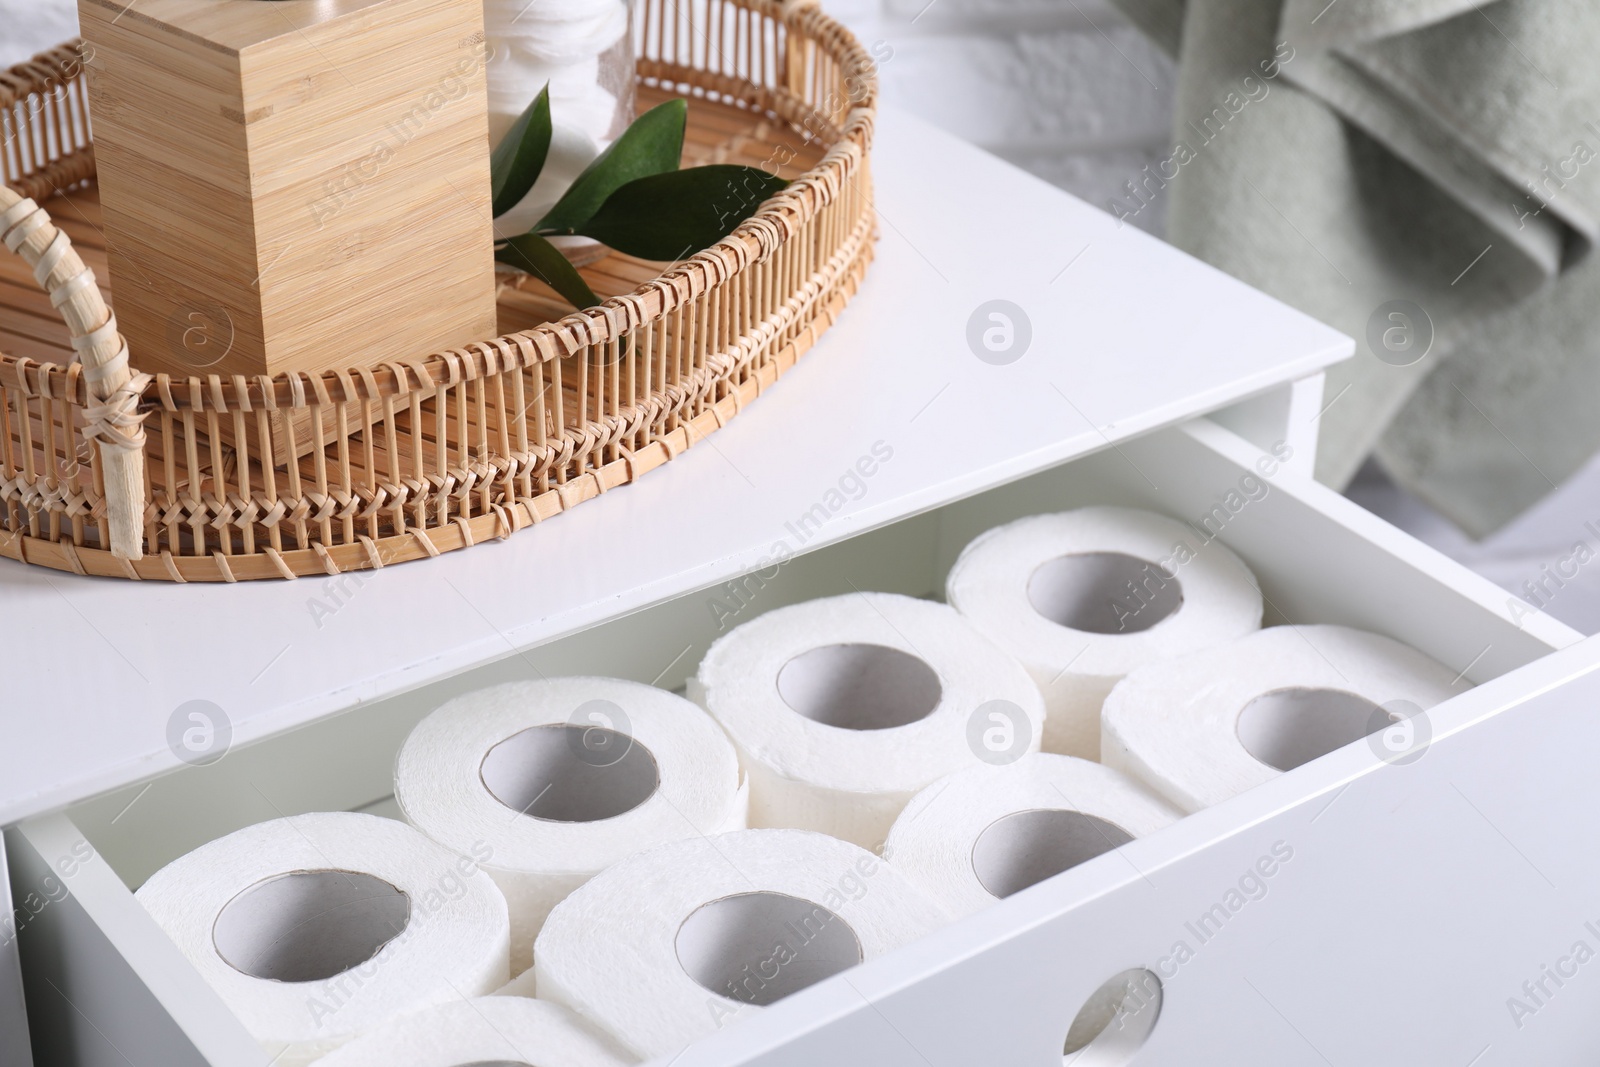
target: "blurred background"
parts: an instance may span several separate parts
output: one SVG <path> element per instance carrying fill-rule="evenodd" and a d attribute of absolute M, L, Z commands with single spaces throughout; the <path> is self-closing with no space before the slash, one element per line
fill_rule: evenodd
<path fill-rule="evenodd" d="M 1293 39 L 1298 78 L 1243 80 L 1257 64 L 1226 57 L 1232 41 L 1180 40 L 1173 26 L 1183 26 L 1184 0 L 1124 0 L 1139 25 L 1107 0 L 824 0 L 824 8 L 847 24 L 879 56 L 884 103 L 913 112 L 1132 224 L 1230 268 L 1226 254 L 1208 255 L 1213 243 L 1190 221 L 1206 207 L 1210 178 L 1201 172 L 1179 196 L 1180 183 L 1149 176 L 1174 173 L 1174 145 L 1213 111 L 1211 93 L 1221 105 L 1227 84 L 1236 84 L 1248 99 L 1235 114 L 1270 88 L 1280 109 L 1320 72 L 1326 32 L 1343 31 L 1346 45 L 1364 28 L 1337 24 L 1331 5 L 1314 4 Z M 1533 470 L 1507 476 L 1520 487 L 1497 505 L 1493 477 L 1482 487 L 1444 490 L 1458 519 L 1465 512 L 1479 539 L 1424 501 L 1428 479 L 1408 466 L 1423 495 L 1403 487 L 1380 464 L 1346 448 L 1345 469 L 1326 478 L 1362 505 L 1480 572 L 1508 591 L 1587 633 L 1600 632 L 1600 565 L 1588 565 L 1600 556 L 1600 464 L 1586 458 L 1589 428 L 1563 425 L 1558 412 L 1547 432 L 1558 437 L 1569 429 L 1580 454 L 1567 456 L 1557 470 L 1528 457 L 1543 454 L 1488 425 Z M 1427 21 L 1436 22 L 1442 9 L 1456 11 L 1457 32 L 1470 32 L 1505 54 L 1511 74 L 1556 91 L 1563 78 L 1562 56 L 1546 57 L 1520 47 L 1515 18 L 1538 3 L 1512 0 L 1481 4 L 1475 0 L 1399 0 L 1387 6 L 1390 17 L 1417 6 L 1431 8 Z M 73 0 L 0 0 L 0 68 L 77 34 Z M 1249 185 L 1267 204 L 1250 210 L 1269 221 L 1279 201 L 1294 207 L 1296 190 L 1267 185 L 1272 150 L 1250 145 L 1246 133 L 1272 135 L 1282 116 L 1269 116 L 1264 113 L 1223 149 L 1211 150 L 1197 167 L 1221 168 L 1224 191 Z M 1185 30 L 1190 38 L 1255 30 L 1245 9 L 1277 6 L 1224 1 L 1203 21 L 1192 11 Z M 1515 245 L 1542 207 L 1557 205 L 1555 186 L 1543 181 L 1523 207 L 1504 211 L 1505 237 L 1496 240 Z M 1358 163 L 1374 151 L 1361 134 L 1336 127 L 1330 137 Z M 1381 60 L 1398 68 L 1427 61 L 1405 52 L 1411 41 L 1380 40 Z M 1558 233 L 1553 277 L 1582 256 L 1581 243 Z M 1564 159 L 1541 160 L 1535 146 L 1529 160 L 1536 173 L 1561 176 Z M 1587 321 L 1563 341 L 1578 358 L 1587 357 Z M 1395 421 L 1430 417 L 1411 404 L 1383 417 L 1392 435 Z M 1317 300 L 1277 293 L 1317 315 Z M 1287 32 L 1297 4 L 1288 0 L 1278 31 Z M 1375 359 L 1368 344 L 1359 344 L 1355 362 Z M 1334 321 L 1343 330 L 1360 335 L 1360 322 Z M 1315 245 L 1295 253 L 1315 266 Z M 1508 363 L 1528 355 L 1522 348 L 1504 353 Z M 1417 174 L 1408 172 L 1384 187 L 1402 186 Z M 1340 380 L 1334 379 L 1327 397 L 1338 402 Z M 1271 284 L 1234 269 L 1248 281 L 1272 289 Z M 1428 326 L 1449 338 L 1448 321 Z M 1490 503 L 1472 509 L 1473 492 Z M 1269 154 L 1267 163 L 1251 157 L 1251 150 Z M 1582 113 L 1572 115 L 1575 130 L 1584 126 Z M 1479 271 L 1493 278 L 1491 257 Z M 1286 217 L 1282 218 L 1301 238 L 1307 235 Z M 1412 34 L 1426 51 L 1427 33 Z M 1315 150 L 1290 144 L 1275 151 Z M 1600 134 L 1587 133 L 1588 143 L 1600 144 Z M 1271 33 L 1262 46 L 1273 55 Z M 1357 395 L 1346 407 L 1368 403 Z"/>

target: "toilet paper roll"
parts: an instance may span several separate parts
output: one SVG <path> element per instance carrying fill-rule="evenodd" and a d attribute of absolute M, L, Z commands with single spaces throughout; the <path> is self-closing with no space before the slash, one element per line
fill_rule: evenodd
<path fill-rule="evenodd" d="M 1117 685 L 1105 702 L 1102 762 L 1140 779 L 1188 812 L 1220 802 L 1329 751 L 1375 733 L 1416 730 L 1410 719 L 1466 687 L 1453 671 L 1405 644 L 1378 635 L 1336 625 L 1275 626 L 1206 652 L 1138 669 Z"/>
<path fill-rule="evenodd" d="M 374 816 L 341 812 L 298 815 L 250 826 L 209 843 L 160 869 L 135 895 L 279 1067 L 299 1067 L 399 1015 L 442 1002 L 488 993 L 508 980 L 508 927 L 505 901 L 495 884 L 473 864 L 402 823 Z"/>
<path fill-rule="evenodd" d="M 534 96 L 548 84 L 551 103 L 553 136 L 565 132 L 597 145 L 607 142 L 615 116 L 616 98 L 598 83 L 598 61 L 593 60 L 565 67 L 552 67 L 530 59 L 518 64 L 516 71 L 506 71 L 508 66 L 497 59 L 490 68 L 511 75 L 489 90 L 487 97 L 491 143 L 497 146 L 531 102 L 522 82 L 535 83 Z"/>
<path fill-rule="evenodd" d="M 534 939 L 552 907 L 588 879 L 632 853 L 669 841 L 744 828 L 747 804 L 735 751 L 715 722 L 693 703 L 653 686 L 618 679 L 573 677 L 501 685 L 457 696 L 421 721 L 403 744 L 396 763 L 395 797 L 407 820 L 433 840 L 458 853 L 476 858 L 505 894 L 510 914 L 512 974 L 530 967 Z"/>
<path fill-rule="evenodd" d="M 317 1062 L 317 1067 L 565 1067 L 626 1067 L 633 1062 L 560 1005 L 513 996 L 486 996 L 444 1004 L 402 1017 L 378 1032 L 363 1035 Z"/>
<path fill-rule="evenodd" d="M 587 135 L 569 128 L 558 128 L 553 133 L 544 168 L 524 199 L 493 220 L 496 240 L 513 238 L 529 232 L 549 212 L 571 184 L 598 155 L 600 148 Z M 508 129 L 518 115 L 506 112 L 503 126 Z M 614 103 L 606 93 L 607 100 L 603 107 L 608 111 Z M 495 113 L 491 112 L 491 123 L 495 122 Z"/>
<path fill-rule="evenodd" d="M 979 763 L 1012 760 L 1038 748 L 1044 710 L 1038 689 L 1019 665 L 945 605 L 884 593 L 861 593 L 812 601 L 772 611 L 735 629 L 712 645 L 690 685 L 690 692 L 732 736 L 751 784 L 751 826 L 814 829 L 869 848 L 882 842 L 895 817 L 917 791 L 942 776 Z"/>
<path fill-rule="evenodd" d="M 485 22 L 498 28 L 503 25 L 518 24 L 530 18 L 546 21 L 569 21 L 589 18 L 615 7 L 621 7 L 626 11 L 626 0 L 540 0 L 535 4 L 530 4 L 525 0 L 484 0 Z"/>
<path fill-rule="evenodd" d="M 956 773 L 918 793 L 895 822 L 885 849 L 886 859 L 953 915 L 967 915 L 1133 839 L 1157 831 L 1183 814 L 1130 777 L 1091 761 L 1053 754 L 1034 754 L 1006 767 L 977 767 Z"/>
<path fill-rule="evenodd" d="M 614 1037 L 626 1050 L 643 1058 L 667 1055 L 776 1000 L 915 939 L 948 921 L 948 917 L 896 870 L 865 850 L 821 834 L 790 830 L 753 830 L 663 845 L 623 861 L 575 892 L 554 910 L 537 942 L 535 971 L 539 997 L 565 1004 Z"/>
<path fill-rule="evenodd" d="M 544 0 L 530 7 L 526 0 L 486 0 L 484 14 L 489 55 L 485 66 L 491 147 L 498 146 L 518 117 L 546 86 L 550 94 L 552 139 L 545 166 L 534 186 L 515 207 L 495 220 L 495 237 L 501 239 L 524 234 L 543 217 L 617 132 L 618 97 L 601 84 L 601 57 L 614 48 L 627 32 L 630 6 L 623 0 Z"/>
<path fill-rule="evenodd" d="M 533 998 L 537 996 L 535 968 L 530 967 L 499 989 L 495 991 L 494 995 L 504 997 L 518 997 Z"/>
<path fill-rule="evenodd" d="M 1044 693 L 1048 710 L 1043 749 L 1091 759 L 1098 758 L 1100 706 L 1114 684 L 1135 668 L 1216 645 L 1260 628 L 1263 601 L 1253 576 L 1241 560 L 1206 532 L 1150 512 L 1116 507 L 1088 507 L 1066 512 L 1032 516 L 989 530 L 964 548 L 947 579 L 947 601 L 985 635 L 1020 659 Z"/>
<path fill-rule="evenodd" d="M 531 55 L 550 63 L 568 63 L 595 58 L 614 46 L 625 35 L 628 25 L 628 4 L 622 0 L 599 0 L 576 7 L 570 13 L 541 15 L 543 4 L 520 4 L 523 13 L 507 15 L 506 10 L 520 5 L 485 4 L 486 20 L 493 20 L 495 45 L 510 44 Z"/>
<path fill-rule="evenodd" d="M 487 92 L 492 143 L 498 144 L 504 133 L 504 116 L 518 117 L 548 84 L 550 100 L 553 129 L 578 129 L 597 142 L 606 136 L 614 117 L 615 99 L 600 84 L 600 62 L 596 57 L 564 64 L 551 63 L 519 49 L 514 43 L 502 46 L 488 62 L 487 71 L 491 78 Z M 583 109 L 582 101 L 589 97 L 604 98 L 613 110 L 597 116 Z"/>

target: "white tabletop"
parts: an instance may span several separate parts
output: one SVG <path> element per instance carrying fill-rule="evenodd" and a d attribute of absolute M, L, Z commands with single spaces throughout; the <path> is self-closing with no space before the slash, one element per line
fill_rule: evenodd
<path fill-rule="evenodd" d="M 655 473 L 507 540 L 373 574 L 320 629 L 308 606 L 325 580 L 179 585 L 82 578 L 0 559 L 0 646 L 5 656 L 0 753 L 0 825 L 178 766 L 167 740 L 168 719 L 187 700 L 215 701 L 231 719 L 236 745 L 410 688 L 745 572 L 878 441 L 894 451 L 859 501 L 847 501 L 806 548 L 831 543 L 1316 371 L 1352 353 L 1351 340 L 901 111 L 880 118 L 874 158 L 882 236 L 866 283 L 835 326 L 791 372 L 732 423 Z M 1032 344 L 1018 361 L 1000 366 L 978 359 L 967 342 L 968 320 L 981 303 L 1013 301 L 1031 320 Z"/>

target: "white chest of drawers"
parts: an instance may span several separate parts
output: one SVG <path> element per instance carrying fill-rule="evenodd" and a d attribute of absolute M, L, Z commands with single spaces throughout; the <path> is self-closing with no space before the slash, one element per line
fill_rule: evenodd
<path fill-rule="evenodd" d="M 836 328 L 752 409 L 658 473 L 504 543 L 365 576 L 206 588 L 88 580 L 8 565 L 0 573 L 0 644 L 8 653 L 0 806 L 10 856 L 36 1050 L 46 1065 L 257 1065 L 266 1059 L 130 895 L 154 869 L 199 843 L 257 820 L 308 810 L 384 809 L 395 750 L 413 723 L 450 693 L 510 678 L 589 671 L 678 686 L 722 627 L 790 602 L 860 587 L 933 595 L 960 546 L 984 528 L 1022 514 L 1092 503 L 1125 503 L 1197 520 L 1253 473 L 1269 488 L 1228 513 L 1219 535 L 1261 578 L 1270 622 L 1341 622 L 1415 644 L 1478 686 L 1428 714 L 1435 744 L 1402 767 L 1357 744 L 1048 881 L 902 951 L 812 988 L 684 1052 L 678 1067 L 1053 1065 L 1078 1005 L 1112 973 L 1145 966 L 1163 978 L 1161 1015 L 1135 1059 L 1109 1052 L 1079 1064 L 1573 1063 L 1600 1044 L 1600 977 L 1575 972 L 1515 1019 L 1506 1004 L 1581 939 L 1600 949 L 1600 861 L 1593 848 L 1599 647 L 1546 616 L 1511 612 L 1505 593 L 1309 480 L 1324 366 L 1351 354 L 1350 341 L 1062 194 L 904 116 L 886 113 L 877 154 L 880 261 Z M 210 767 L 185 767 L 167 743 L 171 715 L 190 700 L 209 700 L 224 713 L 235 750 Z M 1032 338 L 1016 360 L 968 345 L 969 322 L 995 299 L 1020 307 Z M 1246 904 L 1191 930 L 1274 847 L 1293 854 Z M 869 478 L 840 482 L 875 446 L 890 453 Z"/>

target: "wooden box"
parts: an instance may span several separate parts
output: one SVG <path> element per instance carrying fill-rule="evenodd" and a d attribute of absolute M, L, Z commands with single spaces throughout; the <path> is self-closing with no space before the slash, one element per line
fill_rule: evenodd
<path fill-rule="evenodd" d="M 140 0 L 79 0 L 82 31 L 90 46 L 90 102 L 117 317 L 137 369 L 181 375 L 315 371 L 414 359 L 496 334 L 481 0 Z"/>

